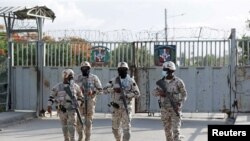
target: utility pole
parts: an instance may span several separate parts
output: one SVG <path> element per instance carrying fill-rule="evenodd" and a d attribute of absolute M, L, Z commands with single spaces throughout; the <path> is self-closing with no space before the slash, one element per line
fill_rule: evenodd
<path fill-rule="evenodd" d="M 165 7 L 165 40 L 168 45 L 168 18 L 173 18 L 178 16 L 182 16 L 186 14 L 184 13 L 178 15 L 168 16 L 167 14 L 167 10 Z"/>
<path fill-rule="evenodd" d="M 168 30 L 167 19 L 167 9 L 165 9 L 165 39 L 167 44 L 168 38 L 168 32 L 167 34 Z"/>
<path fill-rule="evenodd" d="M 198 37 L 198 43 L 201 35 L 202 29 L 202 28 L 201 26 L 200 29 Z"/>

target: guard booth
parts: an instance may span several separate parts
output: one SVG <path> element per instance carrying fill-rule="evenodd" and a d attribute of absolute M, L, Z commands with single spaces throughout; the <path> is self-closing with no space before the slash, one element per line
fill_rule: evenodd
<path fill-rule="evenodd" d="M 55 19 L 55 15 L 53 11 L 45 6 L 40 6 L 30 7 L 30 8 L 18 6 L 19 7 L 0 7 L 0 17 L 4 18 L 7 35 L 8 41 L 8 83 L 6 103 L 8 103 L 6 106 L 6 110 L 14 110 L 15 108 L 21 101 L 16 99 L 23 99 L 24 104 L 28 107 L 36 103 L 34 109 L 37 109 L 37 116 L 42 106 L 39 100 L 42 94 L 42 84 L 41 84 L 43 77 L 43 66 L 44 62 L 43 57 L 44 48 L 42 41 L 43 24 L 45 19 L 49 19 L 53 21 Z M 34 62 L 35 66 L 31 73 L 26 74 L 24 83 L 31 82 L 31 87 L 27 88 L 18 88 L 18 84 L 23 82 L 16 82 L 12 80 L 20 80 L 13 78 L 18 76 L 13 75 L 15 70 L 18 70 L 18 68 L 14 68 L 13 52 L 14 50 L 13 43 L 18 41 L 34 41 L 35 46 L 36 46 L 34 54 L 37 54 Z M 26 97 L 22 95 L 24 90 L 36 94 L 31 97 Z M 22 36 L 26 38 L 16 38 L 15 33 L 26 34 L 28 36 Z M 29 78 L 30 74 L 35 74 L 35 77 Z M 31 38 L 29 35 L 33 33 L 36 35 Z"/>

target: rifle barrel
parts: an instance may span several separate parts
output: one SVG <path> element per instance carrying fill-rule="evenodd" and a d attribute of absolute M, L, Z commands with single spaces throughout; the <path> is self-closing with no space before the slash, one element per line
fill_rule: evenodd
<path fill-rule="evenodd" d="M 128 118 L 130 122 L 130 119 L 128 109 L 127 103 L 125 97 L 124 91 L 122 86 L 120 76 L 119 79 L 119 83 L 121 90 L 122 97 L 121 95 L 123 103 L 128 117 Z"/>
<path fill-rule="evenodd" d="M 66 87 L 64 87 L 64 89 L 69 96 L 71 98 L 73 103 L 72 103 L 77 114 L 77 116 L 82 126 L 83 126 L 83 122 L 79 111 L 79 106 L 76 99 L 75 100 L 75 95 L 74 97 L 71 91 L 69 86 Z"/>

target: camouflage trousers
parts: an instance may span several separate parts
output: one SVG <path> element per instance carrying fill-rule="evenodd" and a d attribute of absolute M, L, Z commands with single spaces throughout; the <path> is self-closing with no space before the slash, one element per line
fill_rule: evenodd
<path fill-rule="evenodd" d="M 59 111 L 59 117 L 61 122 L 63 134 L 64 136 L 64 140 L 67 141 L 75 141 L 75 131 L 76 119 L 76 115 L 75 110 L 68 110 L 68 111 L 64 113 L 61 111 Z"/>
<path fill-rule="evenodd" d="M 114 109 L 112 113 L 112 131 L 116 140 L 116 141 L 128 141 L 130 140 L 131 132 L 131 121 L 129 121 L 128 116 L 125 110 L 126 109 L 119 108 L 121 109 Z M 129 116 L 131 120 L 131 112 L 129 112 Z M 122 135 L 121 130 L 123 130 L 123 138 Z M 122 136 L 122 140 L 121 139 Z"/>
<path fill-rule="evenodd" d="M 166 141 L 181 141 L 180 136 L 181 119 L 181 117 L 178 117 L 174 111 L 172 107 L 168 108 L 161 108 L 161 119 L 163 123 L 164 129 L 165 131 Z"/>
<path fill-rule="evenodd" d="M 84 119 L 83 120 L 83 125 L 84 123 L 83 128 L 81 125 L 78 119 L 77 122 L 77 127 L 76 127 L 78 135 L 79 136 L 78 141 L 83 141 L 85 136 L 85 141 L 90 141 L 90 139 L 92 128 L 93 118 L 93 114 L 89 114 L 87 115 L 83 115 Z"/>

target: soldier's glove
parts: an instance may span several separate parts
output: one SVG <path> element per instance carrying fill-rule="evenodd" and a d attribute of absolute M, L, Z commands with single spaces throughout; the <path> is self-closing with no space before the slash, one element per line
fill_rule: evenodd
<path fill-rule="evenodd" d="M 48 113 L 51 114 L 52 112 L 52 108 L 53 107 L 49 106 L 47 108 Z"/>
<path fill-rule="evenodd" d="M 121 93 L 121 88 L 113 88 L 114 92 L 119 93 Z"/>
<path fill-rule="evenodd" d="M 88 96 L 91 96 L 95 93 L 91 90 L 88 91 Z"/>

